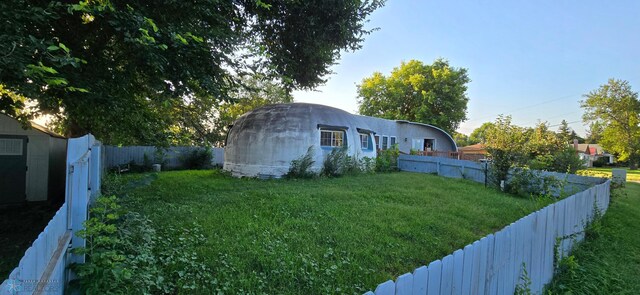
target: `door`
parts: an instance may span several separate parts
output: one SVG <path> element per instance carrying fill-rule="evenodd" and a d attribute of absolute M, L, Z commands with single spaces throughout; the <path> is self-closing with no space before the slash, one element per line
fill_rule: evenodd
<path fill-rule="evenodd" d="M 26 136 L 0 135 L 0 204 L 9 204 L 22 202 L 26 200 L 27 144 L 28 141 Z"/>
<path fill-rule="evenodd" d="M 425 138 L 424 141 L 423 150 L 426 151 L 434 151 L 435 149 L 435 139 L 429 139 Z"/>

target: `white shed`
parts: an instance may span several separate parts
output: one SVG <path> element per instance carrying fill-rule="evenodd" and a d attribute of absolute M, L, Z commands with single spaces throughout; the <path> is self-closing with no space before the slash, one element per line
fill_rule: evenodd
<path fill-rule="evenodd" d="M 37 124 L 32 124 L 32 128 L 24 129 L 21 123 L 10 117 L 0 113 L 0 205 L 20 203 L 26 201 L 56 201 L 64 199 L 67 139 Z"/>

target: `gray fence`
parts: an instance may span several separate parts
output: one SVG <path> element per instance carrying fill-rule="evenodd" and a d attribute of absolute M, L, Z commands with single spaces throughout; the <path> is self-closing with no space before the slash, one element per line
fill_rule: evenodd
<path fill-rule="evenodd" d="M 585 226 L 592 220 L 596 211 L 603 213 L 608 209 L 610 194 L 610 180 L 577 176 L 566 177 L 577 186 L 590 184 L 591 187 L 528 215 L 502 229 L 460 249 L 440 260 L 433 261 L 427 266 L 422 266 L 409 273 L 400 276 L 394 281 L 390 280 L 379 285 L 374 292 L 367 292 L 366 295 L 418 294 L 513 294 L 518 285 L 523 285 L 522 276 L 525 269 L 531 282 L 529 287 L 533 294 L 540 293 L 551 280 L 556 268 L 554 257 L 562 258 L 568 255 L 574 245 L 583 239 Z M 408 156 L 402 155 L 399 160 L 399 166 L 401 170 L 440 174 L 448 177 L 467 178 L 484 183 L 484 164 L 448 159 L 418 156 Z"/>
<path fill-rule="evenodd" d="M 489 180 L 487 177 L 487 163 L 483 163 L 439 157 L 408 155 L 400 155 L 398 161 L 398 166 L 400 170 L 407 171 L 438 174 L 436 175 L 452 178 L 462 178 L 471 180 L 482 183 Z M 582 191 L 594 185 L 602 183 L 604 179 L 570 174 L 542 171 L 533 171 L 533 173 L 542 176 L 550 176 L 556 179 L 561 180 L 565 183 L 563 188 L 565 192 L 569 192 L 573 193 Z"/>
<path fill-rule="evenodd" d="M 70 276 L 67 270 L 68 263 L 84 263 L 84 255 L 71 254 L 72 249 L 85 246 L 85 240 L 75 235 L 77 231 L 83 228 L 83 223 L 87 218 L 90 199 L 100 193 L 101 163 L 101 145 L 91 134 L 80 138 L 69 139 L 67 151 L 67 172 L 65 202 L 26 252 L 15 269 L 10 273 L 9 278 L 0 285 L 0 294 L 64 294 L 64 288 Z"/>
<path fill-rule="evenodd" d="M 105 146 L 105 167 L 110 168 L 125 164 L 133 163 L 137 165 L 144 165 L 145 155 L 153 163 L 160 163 L 164 162 L 164 168 L 173 169 L 182 168 L 182 163 L 181 158 L 191 152 L 198 149 L 203 149 L 200 147 L 181 147 L 157 148 L 153 146 L 126 146 L 122 147 L 114 146 Z M 211 164 L 215 166 L 222 166 L 224 161 L 224 148 L 211 148 L 213 159 Z"/>

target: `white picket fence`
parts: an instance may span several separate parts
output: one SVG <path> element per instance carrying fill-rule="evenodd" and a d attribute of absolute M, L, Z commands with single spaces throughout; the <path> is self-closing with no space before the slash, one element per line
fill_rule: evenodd
<path fill-rule="evenodd" d="M 426 266 L 422 266 L 409 273 L 399 276 L 395 282 L 390 280 L 379 285 L 374 292 L 368 292 L 364 295 L 419 294 L 513 294 L 518 285 L 524 286 L 523 275 L 525 271 L 532 284 L 529 287 L 533 294 L 539 294 L 553 277 L 556 261 L 567 255 L 575 244 L 583 239 L 585 226 L 592 220 L 596 211 L 604 214 L 608 207 L 610 195 L 610 181 L 594 178 L 582 180 L 591 183 L 600 183 L 528 215 L 502 229 L 456 251 L 440 260 L 433 261 Z M 415 160 L 410 168 L 415 171 Z M 447 161 L 450 167 L 456 162 Z M 403 169 L 402 160 L 398 165 Z"/>
<path fill-rule="evenodd" d="M 181 168 L 182 164 L 181 157 L 195 150 L 203 148 L 190 146 L 186 147 L 170 147 L 165 149 L 152 146 L 105 146 L 105 167 L 110 168 L 130 163 L 132 162 L 137 165 L 143 165 L 145 156 L 150 160 L 155 163 L 154 158 L 158 150 L 164 155 L 163 159 L 167 168 L 172 169 Z M 212 157 L 213 159 L 211 164 L 215 166 L 222 166 L 224 161 L 224 148 L 211 148 Z"/>
<path fill-rule="evenodd" d="M 100 193 L 101 164 L 101 145 L 91 134 L 80 138 L 69 139 L 67 150 L 67 173 L 65 202 L 23 256 L 18 265 L 0 286 L 0 294 L 64 294 L 64 288 L 69 278 L 67 267 L 71 262 L 84 263 L 84 256 L 70 254 L 71 248 L 84 247 L 85 241 L 75 236 L 75 233 L 83 227 L 82 223 L 87 219 L 89 201 Z"/>

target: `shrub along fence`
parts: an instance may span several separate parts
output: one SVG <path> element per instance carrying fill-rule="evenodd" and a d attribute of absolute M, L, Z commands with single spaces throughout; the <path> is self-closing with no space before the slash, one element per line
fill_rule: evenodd
<path fill-rule="evenodd" d="M 83 222 L 87 219 L 89 202 L 99 194 L 101 182 L 101 145 L 91 134 L 83 137 L 68 140 L 67 155 L 67 170 L 65 202 L 33 243 L 31 247 L 27 249 L 18 266 L 10 273 L 9 278 L 0 285 L 0 294 L 64 294 L 64 287 L 70 278 L 67 269 L 68 263 L 84 263 L 84 255 L 70 254 L 72 249 L 85 246 L 85 241 L 74 234 L 83 227 Z"/>
<path fill-rule="evenodd" d="M 415 155 L 400 155 L 398 159 L 398 166 L 400 170 L 414 172 L 431 173 L 450 178 L 463 178 L 482 183 L 487 183 L 490 181 L 487 173 L 489 166 L 487 162 L 481 163 L 469 161 L 438 157 L 430 157 Z M 565 182 L 564 192 L 579 192 L 603 182 L 603 178 L 588 177 L 577 175 L 543 171 L 533 171 L 538 176 L 547 177 L 549 176 Z"/>
<path fill-rule="evenodd" d="M 456 251 L 440 260 L 433 261 L 427 266 L 422 266 L 409 273 L 399 276 L 395 282 L 390 280 L 379 285 L 374 292 L 367 292 L 366 295 L 411 294 L 513 294 L 518 286 L 529 289 L 533 293 L 540 293 L 551 280 L 559 260 L 568 255 L 574 245 L 583 239 L 585 228 L 598 212 L 603 214 L 608 207 L 610 195 L 610 181 L 598 178 L 571 176 L 568 180 L 575 181 L 576 187 L 591 184 L 588 188 L 528 215 L 502 229 Z M 401 155 L 399 159 L 400 170 L 434 173 L 448 177 L 466 178 L 484 182 L 484 163 L 473 166 L 473 162 L 439 158 L 421 159 L 426 157 Z"/>
<path fill-rule="evenodd" d="M 105 168 L 111 168 L 132 163 L 140 166 L 145 165 L 145 155 L 150 164 L 163 164 L 163 169 L 178 169 L 183 167 L 182 157 L 192 152 L 204 148 L 200 147 L 180 147 L 158 148 L 154 146 L 126 146 L 122 147 L 114 146 L 105 146 Z M 213 166 L 222 166 L 224 161 L 224 148 L 211 148 Z"/>

